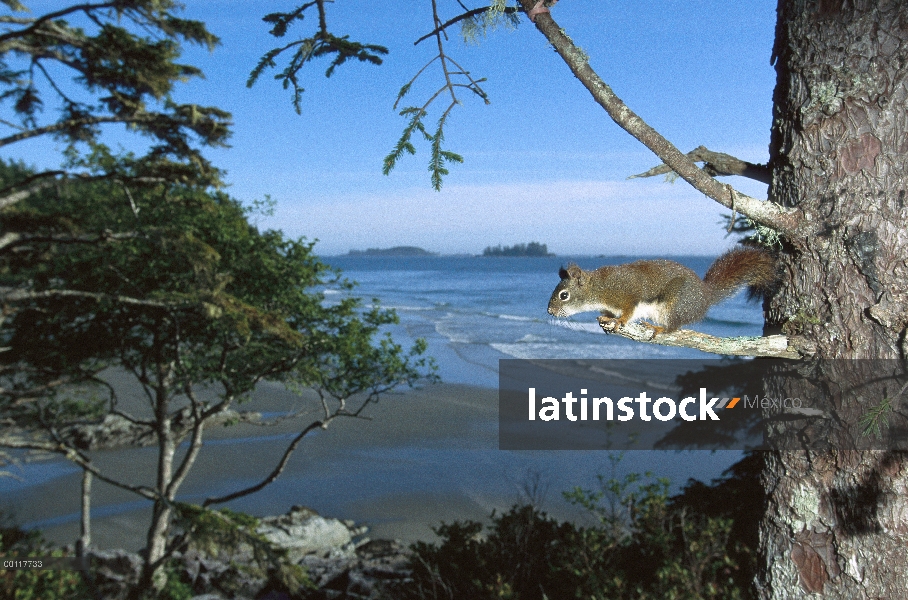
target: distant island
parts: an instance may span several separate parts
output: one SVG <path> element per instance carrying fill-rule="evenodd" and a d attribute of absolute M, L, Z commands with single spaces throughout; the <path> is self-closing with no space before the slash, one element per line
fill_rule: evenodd
<path fill-rule="evenodd" d="M 497 257 L 547 257 L 555 255 L 548 252 L 546 244 L 541 244 L 537 242 L 531 242 L 527 244 L 517 244 L 513 246 L 503 246 L 499 245 L 494 247 L 489 246 L 484 249 L 482 256 Z"/>
<path fill-rule="evenodd" d="M 370 248 L 366 250 L 350 250 L 348 255 L 353 256 L 393 256 L 397 257 L 404 256 L 436 256 L 437 254 L 418 247 L 410 246 L 400 246 L 384 249 L 374 248 Z"/>

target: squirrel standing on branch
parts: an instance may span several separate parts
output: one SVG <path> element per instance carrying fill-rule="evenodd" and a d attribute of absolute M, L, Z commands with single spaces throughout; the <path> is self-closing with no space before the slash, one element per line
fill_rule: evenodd
<path fill-rule="evenodd" d="M 594 271 L 584 271 L 574 264 L 560 270 L 561 281 L 555 288 L 548 305 L 548 313 L 556 317 L 567 317 L 581 312 L 598 311 L 619 326 L 641 319 L 647 319 L 659 325 L 649 325 L 657 333 L 676 331 L 680 326 L 702 320 L 709 307 L 730 296 L 744 285 L 748 285 L 752 295 L 761 295 L 770 289 L 777 279 L 776 259 L 767 251 L 755 248 L 733 249 L 719 257 L 710 267 L 702 280 L 689 268 L 671 260 L 643 260 L 615 266 L 604 266 Z"/>

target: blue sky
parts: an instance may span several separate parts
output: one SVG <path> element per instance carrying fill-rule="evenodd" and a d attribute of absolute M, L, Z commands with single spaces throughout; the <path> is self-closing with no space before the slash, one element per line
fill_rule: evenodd
<path fill-rule="evenodd" d="M 540 241 L 559 254 L 715 254 L 731 244 L 718 222 L 724 209 L 680 181 L 669 185 L 660 178 L 626 181 L 628 175 L 644 171 L 659 160 L 612 122 L 524 16 L 517 30 L 498 29 L 476 46 L 463 44 L 457 28 L 452 29 L 446 51 L 475 76 L 487 78 L 488 107 L 471 94 L 460 94 L 464 105 L 455 108 L 446 131 L 447 147 L 463 155 L 466 163 L 452 166 L 441 193 L 431 190 L 426 146 L 418 144 L 416 157 L 407 156 L 389 177 L 381 174 L 382 159 L 394 145 L 406 121 L 391 109 L 398 90 L 436 51 L 433 40 L 414 46 L 413 41 L 433 28 L 429 1 L 339 0 L 328 8 L 329 29 L 358 41 L 385 45 L 391 50 L 382 66 L 347 63 L 330 80 L 323 77 L 327 63 L 310 63 L 305 73 L 302 115 L 295 114 L 288 93 L 266 73 L 251 91 L 244 83 L 259 57 L 276 43 L 260 19 L 267 12 L 291 10 L 295 2 L 251 2 L 236 0 L 186 0 L 185 16 L 205 21 L 223 44 L 212 53 L 197 49 L 186 50 L 183 59 L 202 68 L 207 77 L 180 87 L 177 100 L 218 106 L 233 113 L 234 131 L 230 148 L 207 152 L 214 163 L 226 170 L 230 194 L 247 201 L 269 194 L 277 203 L 275 215 L 258 221 L 261 226 L 279 228 L 291 235 L 318 239 L 317 252 L 330 256 L 356 248 L 416 245 L 442 253 L 478 253 L 487 245 Z M 684 152 L 700 145 L 762 163 L 767 157 L 774 72 L 770 63 L 776 3 L 768 1 L 618 1 L 564 0 L 552 9 L 555 19 L 590 56 L 592 66 L 627 104 Z M 9 155 L 44 167 L 58 164 L 52 144 L 36 143 L 11 147 Z M 421 103 L 442 80 L 431 68 L 409 99 Z M 736 178 L 728 181 L 749 195 L 764 198 L 766 186 Z M 315 13 L 290 32 L 283 42 L 307 35 L 315 23 Z M 459 12 L 456 1 L 438 0 L 443 19 Z M 28 3 L 36 14 L 60 1 Z"/>

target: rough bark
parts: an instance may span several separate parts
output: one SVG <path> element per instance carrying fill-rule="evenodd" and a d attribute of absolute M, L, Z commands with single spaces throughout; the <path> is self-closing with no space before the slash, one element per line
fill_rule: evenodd
<path fill-rule="evenodd" d="M 775 53 L 777 74 L 770 158 L 772 173 L 770 200 L 798 210 L 813 224 L 813 234 L 790 239 L 783 257 L 785 278 L 779 293 L 767 303 L 769 328 L 810 339 L 820 359 L 844 359 L 853 371 L 848 376 L 863 377 L 855 359 L 890 359 L 902 369 L 908 313 L 908 235 L 906 231 L 908 172 L 908 4 L 900 0 L 779 0 Z M 908 588 L 908 467 L 901 453 L 843 448 L 835 435 L 824 445 L 767 454 L 763 477 L 769 505 L 761 526 L 762 570 L 758 586 L 761 598 L 797 598 L 812 593 L 825 598 L 902 598 Z M 838 408 L 842 425 L 851 427 L 881 395 L 893 392 L 878 388 Z"/>
<path fill-rule="evenodd" d="M 802 332 L 817 340 L 817 350 L 824 358 L 900 358 L 908 316 L 908 238 L 904 226 L 908 212 L 905 195 L 908 165 L 908 6 L 898 1 L 858 2 L 860 9 L 840 6 L 845 0 L 781 0 L 775 53 L 778 75 L 771 146 L 772 200 L 787 206 L 800 208 L 806 218 L 816 224 L 814 235 L 794 240 L 788 259 L 792 266 L 785 291 L 770 306 L 770 319 L 792 332 Z"/>

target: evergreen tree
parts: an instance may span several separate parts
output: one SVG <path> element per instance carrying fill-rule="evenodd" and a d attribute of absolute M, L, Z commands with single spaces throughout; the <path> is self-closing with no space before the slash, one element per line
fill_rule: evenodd
<path fill-rule="evenodd" d="M 351 286 L 312 255 L 312 244 L 250 226 L 247 209 L 217 189 L 220 172 L 203 157 L 200 148 L 225 144 L 230 116 L 219 109 L 173 102 L 171 92 L 175 83 L 200 74 L 196 68 L 177 63 L 184 42 L 214 47 L 218 40 L 201 23 L 176 17 L 177 4 L 166 0 L 131 0 L 78 4 L 37 17 L 26 15 L 23 4 L 8 0 L 0 42 L 0 84 L 7 114 L 0 124 L 11 130 L 0 147 L 47 135 L 65 146 L 59 169 L 37 171 L 15 162 L 0 162 L 0 413 L 4 420 L 0 446 L 62 454 L 84 470 L 82 547 L 90 543 L 88 511 L 92 476 L 153 502 L 140 589 L 165 588 L 167 562 L 178 541 L 171 536 L 173 520 L 193 513 L 178 509 L 177 495 L 200 451 L 206 426 L 235 414 L 235 406 L 266 378 L 298 391 L 312 390 L 322 414 L 306 423 L 258 484 L 204 502 L 206 507 L 258 491 L 276 479 L 304 436 L 342 417 L 356 417 L 383 392 L 432 374 L 420 341 L 408 352 L 378 330 L 397 319 L 393 313 L 351 297 L 328 305 L 319 290 L 330 284 L 349 290 Z M 119 478 L 99 469 L 77 431 L 111 418 L 127 423 L 136 440 L 151 439 L 159 454 L 154 484 Z M 149 401 L 148 415 L 126 411 L 101 372 L 113 368 L 130 373 Z M 106 128 L 117 123 L 149 140 L 145 152 L 114 154 L 105 141 Z M 202 389 L 215 390 L 215 397 L 200 395 Z"/>

